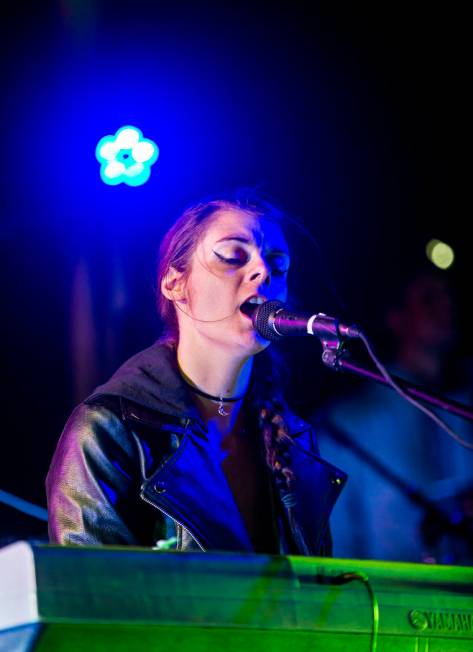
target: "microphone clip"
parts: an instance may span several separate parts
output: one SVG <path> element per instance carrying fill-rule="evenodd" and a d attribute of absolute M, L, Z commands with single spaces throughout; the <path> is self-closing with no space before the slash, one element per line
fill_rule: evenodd
<path fill-rule="evenodd" d="M 322 346 L 322 354 L 321 358 L 323 363 L 330 368 L 338 371 L 340 368 L 339 363 L 340 359 L 345 353 L 344 346 L 345 340 L 339 328 L 339 321 L 335 318 L 326 315 L 322 313 L 318 313 L 313 318 L 317 325 L 318 337 Z M 310 328 L 315 328 L 313 323 Z"/>
<path fill-rule="evenodd" d="M 335 370 L 340 370 L 339 361 L 342 356 L 345 352 L 344 347 L 345 341 L 347 336 L 355 336 L 355 327 L 349 327 L 340 324 L 338 319 L 327 315 L 323 313 L 317 313 L 310 318 L 307 324 L 307 332 L 313 335 L 317 336 L 322 346 L 322 362 L 327 366 Z"/>

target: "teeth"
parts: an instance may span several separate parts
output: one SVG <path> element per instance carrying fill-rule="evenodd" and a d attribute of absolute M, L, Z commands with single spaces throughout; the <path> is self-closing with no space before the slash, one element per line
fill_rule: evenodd
<path fill-rule="evenodd" d="M 264 303 L 266 299 L 264 297 L 256 296 L 256 295 L 251 297 L 244 301 L 240 308 L 243 313 L 249 317 L 252 317 L 256 310 L 257 306 L 258 306 Z"/>

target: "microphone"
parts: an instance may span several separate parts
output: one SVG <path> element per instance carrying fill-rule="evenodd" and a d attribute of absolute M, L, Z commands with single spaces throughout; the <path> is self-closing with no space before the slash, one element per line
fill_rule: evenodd
<path fill-rule="evenodd" d="M 355 325 L 348 326 L 339 322 L 336 318 L 330 317 L 322 313 L 311 314 L 297 313 L 286 310 L 283 303 L 277 300 L 270 300 L 258 305 L 252 315 L 253 328 L 264 338 L 271 341 L 276 341 L 285 336 L 297 336 L 312 335 L 318 337 L 321 341 L 346 338 L 359 338 L 361 332 Z"/>

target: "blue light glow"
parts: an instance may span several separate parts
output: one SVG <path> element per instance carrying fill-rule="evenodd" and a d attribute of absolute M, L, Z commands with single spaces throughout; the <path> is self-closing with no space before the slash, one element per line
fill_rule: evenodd
<path fill-rule="evenodd" d="M 101 138 L 96 147 L 96 157 L 101 165 L 100 174 L 103 181 L 108 185 L 117 185 L 121 183 L 131 186 L 138 186 L 144 184 L 151 176 L 151 167 L 156 161 L 159 155 L 159 147 L 151 140 L 143 137 L 142 132 L 134 126 L 123 126 L 113 135 L 108 135 Z"/>

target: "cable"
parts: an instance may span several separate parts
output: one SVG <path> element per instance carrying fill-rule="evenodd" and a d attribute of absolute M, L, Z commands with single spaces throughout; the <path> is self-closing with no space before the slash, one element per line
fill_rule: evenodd
<path fill-rule="evenodd" d="M 0 502 L 40 520 L 46 522 L 48 521 L 48 517 L 47 510 L 30 502 L 15 496 L 14 495 L 0 489 Z"/>
<path fill-rule="evenodd" d="M 370 652 L 376 652 L 377 646 L 379 627 L 379 606 L 377 598 L 370 582 L 367 574 L 359 571 L 343 573 L 341 577 L 345 582 L 358 581 L 364 585 L 368 593 L 370 599 L 372 615 L 372 626 L 370 646 Z"/>
<path fill-rule="evenodd" d="M 473 444 L 465 440 L 452 429 L 449 426 L 445 421 L 434 412 L 406 393 L 393 379 L 385 367 L 379 360 L 373 350 L 366 336 L 362 333 L 358 336 L 362 341 L 375 365 L 392 388 L 403 398 L 428 416 L 451 437 L 458 443 L 469 450 L 473 450 Z"/>
<path fill-rule="evenodd" d="M 365 587 L 368 593 L 370 600 L 372 620 L 370 647 L 370 652 L 376 652 L 378 639 L 379 627 L 379 604 L 375 593 L 370 582 L 367 574 L 361 571 L 351 571 L 335 575 L 327 575 L 322 572 L 317 578 L 321 582 L 336 585 L 340 585 L 355 581 L 361 582 Z"/>

